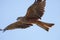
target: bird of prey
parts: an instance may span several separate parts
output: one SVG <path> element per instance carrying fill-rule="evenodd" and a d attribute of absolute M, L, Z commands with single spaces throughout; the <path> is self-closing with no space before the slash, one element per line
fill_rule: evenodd
<path fill-rule="evenodd" d="M 22 17 L 18 17 L 16 22 L 13 23 L 9 25 L 5 28 L 4 29 L 0 29 L 2 31 L 10 30 L 19 28 L 23 29 L 27 28 L 31 26 L 33 26 L 33 24 L 35 24 L 44 29 L 47 31 L 49 31 L 49 28 L 53 26 L 54 24 L 53 23 L 49 23 L 43 22 L 41 21 L 41 17 L 42 17 L 44 13 L 44 9 L 46 4 L 46 0 L 35 0 L 35 1 L 27 10 L 27 11 L 26 15 Z M 40 20 L 39 21 L 39 19 L 40 19 Z"/>

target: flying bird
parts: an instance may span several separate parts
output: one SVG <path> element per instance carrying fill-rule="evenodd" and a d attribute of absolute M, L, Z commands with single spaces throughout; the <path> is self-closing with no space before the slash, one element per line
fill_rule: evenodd
<path fill-rule="evenodd" d="M 0 29 L 2 31 L 10 30 L 19 28 L 23 29 L 27 28 L 31 26 L 33 26 L 33 24 L 35 24 L 47 31 L 49 31 L 49 28 L 53 26 L 54 24 L 53 23 L 49 23 L 43 22 L 41 20 L 42 16 L 43 16 L 46 3 L 46 0 L 35 0 L 35 1 L 27 10 L 27 11 L 26 15 L 22 17 L 18 17 L 16 22 L 13 23 L 9 25 L 5 28 L 4 29 Z M 40 20 L 39 21 L 39 19 L 40 19 Z"/>

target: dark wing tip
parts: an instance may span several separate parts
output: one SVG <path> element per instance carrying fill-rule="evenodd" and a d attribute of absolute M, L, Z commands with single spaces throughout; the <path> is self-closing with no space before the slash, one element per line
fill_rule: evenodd
<path fill-rule="evenodd" d="M 1 29 L 0 29 L 1 32 L 3 30 Z"/>
<path fill-rule="evenodd" d="M 6 32 L 5 31 L 7 30 L 3 29 L 0 29 L 0 31 Z"/>
<path fill-rule="evenodd" d="M 54 25 L 53 23 L 52 26 Z"/>

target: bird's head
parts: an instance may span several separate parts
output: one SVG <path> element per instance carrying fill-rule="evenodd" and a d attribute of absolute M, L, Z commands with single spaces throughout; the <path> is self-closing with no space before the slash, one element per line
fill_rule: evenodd
<path fill-rule="evenodd" d="M 17 20 L 20 20 L 24 17 L 18 17 Z"/>

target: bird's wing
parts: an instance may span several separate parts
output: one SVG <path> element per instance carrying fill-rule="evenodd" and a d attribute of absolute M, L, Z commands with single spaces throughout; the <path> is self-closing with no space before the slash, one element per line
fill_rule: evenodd
<path fill-rule="evenodd" d="M 18 28 L 26 28 L 33 25 L 31 24 L 29 24 L 23 23 L 19 21 L 17 22 L 15 22 L 9 25 L 4 29 L 2 29 L 3 31 L 10 30 Z M 0 30 L 1 30 L 1 29 L 0 28 Z"/>
<path fill-rule="evenodd" d="M 38 19 L 42 17 L 44 13 L 44 9 L 46 2 L 46 0 L 42 0 L 44 1 L 36 2 L 35 2 L 29 7 L 25 16 L 27 18 L 33 18 L 31 19 L 36 18 Z M 37 0 L 37 1 L 38 1 L 39 0 Z"/>

